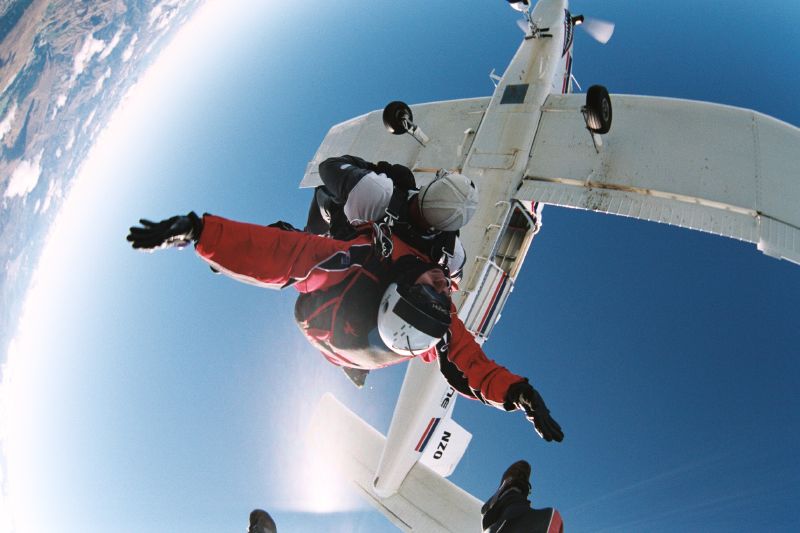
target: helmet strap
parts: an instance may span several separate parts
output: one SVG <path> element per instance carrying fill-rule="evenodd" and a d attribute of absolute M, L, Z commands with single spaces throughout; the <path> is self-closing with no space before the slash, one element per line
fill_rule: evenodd
<path fill-rule="evenodd" d="M 410 337 L 406 336 L 406 341 L 408 350 L 412 357 L 416 357 L 416 355 L 411 347 L 409 338 Z"/>

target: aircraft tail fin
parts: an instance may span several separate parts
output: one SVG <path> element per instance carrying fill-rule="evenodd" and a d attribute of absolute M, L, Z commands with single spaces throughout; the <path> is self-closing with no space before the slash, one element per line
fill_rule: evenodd
<path fill-rule="evenodd" d="M 426 449 L 419 461 L 441 476 L 447 477 L 452 473 L 465 452 L 473 435 L 449 417 L 437 429 L 436 433 L 432 437 L 430 445 Z"/>
<path fill-rule="evenodd" d="M 431 469 L 420 461 L 414 465 L 400 486 L 398 492 L 386 498 L 379 497 L 373 490 L 373 482 L 386 439 L 383 435 L 347 408 L 330 393 L 322 397 L 313 416 L 310 431 L 318 453 L 337 467 L 339 471 L 351 481 L 366 500 L 381 512 L 395 525 L 403 531 L 458 532 L 481 531 L 480 501 Z M 450 433 L 446 451 L 452 453 L 463 443 L 464 450 L 469 440 L 469 433 L 453 422 L 441 429 Z M 461 456 L 455 452 L 453 468 Z"/>

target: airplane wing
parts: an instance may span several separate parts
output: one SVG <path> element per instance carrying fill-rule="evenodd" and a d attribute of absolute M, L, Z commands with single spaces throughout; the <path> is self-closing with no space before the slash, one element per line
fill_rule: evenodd
<path fill-rule="evenodd" d="M 598 211 L 676 225 L 751 242 L 768 255 L 800 263 L 800 174 L 793 165 L 800 150 L 800 129 L 755 111 L 704 102 L 643 96 L 613 95 L 614 123 L 598 154 L 585 127 L 580 110 L 585 101 L 582 94 L 551 94 L 545 102 L 526 171 L 515 199 Z M 409 165 L 423 184 L 440 168 L 462 168 L 490 99 L 484 98 L 427 103 L 411 106 L 416 122 L 431 140 L 424 148 L 409 136 L 390 136 L 383 126 L 380 109 L 332 127 L 307 169 L 300 187 L 319 185 L 318 164 L 327 157 L 348 153 L 376 161 L 382 159 Z"/>
<path fill-rule="evenodd" d="M 430 180 L 439 167 L 463 169 L 480 182 L 482 210 L 460 233 L 471 260 L 465 265 L 463 287 L 454 297 L 460 316 L 480 344 L 490 336 L 540 223 L 534 202 L 586 209 L 676 225 L 752 242 L 765 254 L 800 263 L 800 174 L 795 166 L 800 148 L 800 129 L 754 111 L 704 102 L 640 96 L 613 95 L 614 122 L 610 132 L 602 137 L 602 146 L 597 149 L 580 113 L 586 97 L 581 94 L 549 94 L 536 117 L 528 108 L 503 109 L 495 129 L 518 141 L 523 137 L 526 121 L 539 119 L 532 142 L 519 152 L 527 154 L 524 168 L 472 144 L 492 102 L 490 97 L 411 105 L 415 123 L 431 138 L 424 148 L 409 135 L 391 136 L 383 126 L 381 111 L 374 111 L 332 127 L 307 168 L 301 187 L 319 184 L 318 163 L 328 157 L 349 153 L 375 161 L 383 159 L 411 167 L 420 185 Z"/>
<path fill-rule="evenodd" d="M 491 97 L 477 98 L 428 103 L 410 106 L 416 123 L 431 139 L 424 148 L 409 135 L 390 135 L 382 122 L 382 110 L 377 110 L 336 125 L 330 129 L 314 157 L 309 163 L 300 187 L 313 187 L 321 184 L 318 172 L 318 164 L 329 157 L 346 154 L 358 156 L 370 161 L 384 160 L 405 165 L 414 170 L 419 186 L 431 179 L 439 168 L 461 168 L 480 124 Z"/>
<path fill-rule="evenodd" d="M 518 200 L 535 200 L 549 204 L 586 209 L 666 223 L 734 238 L 757 244 L 758 249 L 769 255 L 800 263 L 800 169 L 796 166 L 800 147 L 800 129 L 755 111 L 704 102 L 640 96 L 612 95 L 614 123 L 597 154 L 579 111 L 584 104 L 584 95 L 554 95 L 547 97 L 521 187 L 516 194 Z"/>
<path fill-rule="evenodd" d="M 334 464 L 353 482 L 363 497 L 386 516 L 395 525 L 404 531 L 425 532 L 479 532 L 481 528 L 480 501 L 441 476 L 421 462 L 417 462 L 408 473 L 398 492 L 386 498 L 380 497 L 371 489 L 386 438 L 328 393 L 322 397 L 311 423 L 311 441 L 319 444 L 317 452 L 324 455 L 326 463 Z"/>

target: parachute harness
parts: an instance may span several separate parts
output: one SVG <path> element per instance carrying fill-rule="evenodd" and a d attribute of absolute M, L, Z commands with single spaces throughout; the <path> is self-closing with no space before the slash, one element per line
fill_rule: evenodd
<path fill-rule="evenodd" d="M 372 222 L 373 232 L 373 240 L 376 250 L 378 250 L 382 258 L 386 259 L 390 258 L 393 252 L 393 242 L 391 236 L 391 223 L 384 222 L 376 223 Z"/>

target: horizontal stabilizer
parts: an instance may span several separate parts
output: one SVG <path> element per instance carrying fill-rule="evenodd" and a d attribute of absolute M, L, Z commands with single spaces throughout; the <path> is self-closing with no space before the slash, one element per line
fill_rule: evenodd
<path fill-rule="evenodd" d="M 769 255 L 800 263 L 800 172 L 796 164 L 800 146 L 800 129 L 754 111 L 704 102 L 640 96 L 611 95 L 615 121 L 598 154 L 584 124 L 580 109 L 584 102 L 584 95 L 551 95 L 544 104 L 542 117 L 522 184 L 516 195 L 519 200 L 535 200 L 549 204 L 586 209 L 671 224 L 730 237 L 757 244 L 758 249 Z"/>
<path fill-rule="evenodd" d="M 479 532 L 481 528 L 481 502 L 471 495 L 419 462 L 411 469 L 397 493 L 387 498 L 379 498 L 372 489 L 372 483 L 386 438 L 328 393 L 322 397 L 312 419 L 310 431 L 311 440 L 317 445 L 315 451 L 353 482 L 363 497 L 386 516 L 395 525 L 403 531 L 426 532 Z"/>

